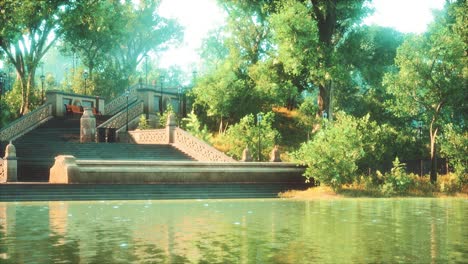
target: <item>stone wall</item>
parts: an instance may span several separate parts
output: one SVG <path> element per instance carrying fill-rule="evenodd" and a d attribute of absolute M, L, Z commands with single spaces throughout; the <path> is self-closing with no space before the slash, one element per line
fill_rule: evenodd
<path fill-rule="evenodd" d="M 201 162 L 179 161 L 127 161 L 105 160 L 77 160 L 72 156 L 58 156 L 54 165 L 50 171 L 50 183 L 124 183 L 128 184 L 133 183 L 248 183 L 304 183 L 305 179 L 302 175 L 305 170 L 304 166 L 303 168 L 291 163 L 270 163 L 256 162 L 244 163 L 236 162 L 232 163 L 228 162 Z"/>

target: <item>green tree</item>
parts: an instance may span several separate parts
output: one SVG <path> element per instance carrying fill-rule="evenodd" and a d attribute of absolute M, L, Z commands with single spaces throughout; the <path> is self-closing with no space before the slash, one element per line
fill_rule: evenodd
<path fill-rule="evenodd" d="M 449 124 L 444 127 L 444 134 L 441 141 L 441 153 L 448 159 L 450 164 L 461 179 L 464 179 L 464 184 L 468 183 L 468 154 L 468 131 L 464 130 L 460 128 L 456 128 L 453 124 Z"/>
<path fill-rule="evenodd" d="M 219 131 L 223 131 L 224 123 L 234 123 L 247 114 L 257 112 L 270 105 L 264 99 L 265 97 L 263 91 L 257 88 L 255 81 L 252 75 L 252 68 L 263 59 L 270 46 L 269 41 L 269 32 L 267 24 L 265 10 L 261 9 L 262 2 L 247 4 L 242 1 L 222 1 L 224 8 L 228 15 L 228 21 L 225 31 L 226 38 L 217 38 L 211 37 L 204 46 L 210 50 L 219 50 L 217 54 L 220 58 L 219 64 L 213 70 L 198 78 L 193 91 L 195 107 L 205 110 L 208 117 L 216 119 L 219 123 Z M 212 55 L 216 53 L 201 52 L 208 56 L 204 59 L 213 61 Z"/>
<path fill-rule="evenodd" d="M 136 79 L 135 75 L 138 65 L 145 59 L 145 55 L 151 51 L 160 51 L 166 49 L 169 45 L 179 42 L 182 35 L 182 30 L 175 20 L 161 17 L 155 12 L 161 2 L 147 0 L 141 1 L 136 5 L 130 1 L 82 1 L 77 3 L 77 8 L 67 14 L 61 25 L 65 44 L 63 49 L 65 53 L 77 53 L 89 70 L 89 80 L 100 84 L 113 87 L 119 91 L 109 91 L 104 88 L 95 91 L 104 92 L 101 96 L 118 94 L 129 85 L 129 80 Z"/>
<path fill-rule="evenodd" d="M 63 48 L 63 52 L 76 54 L 81 58 L 84 65 L 88 68 L 90 81 L 94 79 L 94 72 L 96 67 L 99 67 L 104 60 L 103 54 L 109 53 L 112 49 L 123 37 L 126 19 L 124 6 L 118 2 L 105 0 L 107 1 L 80 1 L 76 3 L 76 8 L 67 13 L 61 22 L 61 32 L 64 43 Z"/>
<path fill-rule="evenodd" d="M 368 13 L 363 0 L 343 1 L 333 0 L 319 1 L 321 0 L 299 1 L 290 0 L 284 3 L 276 14 L 272 15 L 271 19 L 279 53 L 279 58 L 288 72 L 296 76 L 300 76 L 319 89 L 317 101 L 318 107 L 317 117 L 321 117 L 324 111 L 328 112 L 331 119 L 331 104 L 332 80 L 336 88 L 344 71 L 341 69 L 342 59 L 337 51 L 338 47 L 345 43 L 348 32 Z"/>
<path fill-rule="evenodd" d="M 380 122 L 401 125 L 401 120 L 397 121 L 389 111 L 385 111 L 386 107 L 383 103 L 390 98 L 385 88 L 382 84 L 383 77 L 385 73 L 395 70 L 394 60 L 396 56 L 397 48 L 403 43 L 404 35 L 394 29 L 377 26 L 366 26 L 364 25 L 349 32 L 347 38 L 346 45 L 342 45 L 337 49 L 343 58 L 343 62 L 349 70 L 349 83 L 339 90 L 335 90 L 334 95 L 334 104 L 338 108 L 356 116 L 363 116 L 370 113 L 372 119 Z"/>
<path fill-rule="evenodd" d="M 466 114 L 466 104 L 467 100 L 466 85 L 468 69 L 468 62 L 466 54 L 467 46 L 466 40 L 456 29 L 456 10 L 466 7 L 463 0 L 445 7 L 445 12 L 438 14 L 426 33 L 422 35 L 416 35 L 407 39 L 398 50 L 395 62 L 398 68 L 398 72 L 387 74 L 385 78 L 385 82 L 394 99 L 389 105 L 398 116 L 408 115 L 420 120 L 424 120 L 429 128 L 431 167 L 431 182 L 437 182 L 436 159 L 436 148 L 437 138 L 444 123 L 448 123 L 452 116 L 456 115 L 454 109 L 461 107 Z"/>
<path fill-rule="evenodd" d="M 31 98 L 34 92 L 35 84 L 35 75 L 37 67 L 44 55 L 56 41 L 60 34 L 57 30 L 57 25 L 63 14 L 73 8 L 72 1 L 62 0 L 43 1 L 27 0 L 23 1 L 9 0 L 0 1 L 0 48 L 5 54 L 9 62 L 13 64 L 16 70 L 20 86 L 21 94 L 21 105 L 19 111 L 21 115 L 29 112 L 31 106 Z"/>

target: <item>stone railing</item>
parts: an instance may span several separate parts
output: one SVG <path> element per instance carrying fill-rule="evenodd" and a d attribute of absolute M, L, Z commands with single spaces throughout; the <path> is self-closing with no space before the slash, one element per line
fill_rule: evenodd
<path fill-rule="evenodd" d="M 121 111 L 105 122 L 101 124 L 98 128 L 112 128 L 119 129 L 125 126 L 127 121 L 127 111 L 124 109 L 125 110 Z M 140 101 L 139 101 L 129 106 L 128 111 L 128 118 L 129 122 L 134 119 L 139 117 L 140 115 L 144 113 L 144 103 Z"/>
<path fill-rule="evenodd" d="M 52 118 L 52 106 L 49 102 L 31 112 L 18 119 L 11 123 L 6 127 L 0 130 L 0 141 L 4 141 L 6 142 L 14 140 L 18 138 L 37 127 Z"/>
<path fill-rule="evenodd" d="M 167 132 L 166 129 L 153 129 L 149 130 L 141 130 L 129 131 L 129 133 L 131 137 L 136 144 L 167 144 L 168 142 Z"/>
<path fill-rule="evenodd" d="M 0 183 L 5 182 L 6 182 L 6 176 L 3 171 L 3 160 L 0 156 Z"/>
<path fill-rule="evenodd" d="M 104 112 L 105 115 L 113 115 L 124 108 L 127 102 L 127 98 L 125 94 L 121 95 L 105 105 Z M 134 102 L 137 98 L 136 90 L 131 88 L 128 99 L 129 104 Z"/>
<path fill-rule="evenodd" d="M 194 158 L 199 161 L 220 162 L 235 162 L 237 161 L 229 157 L 222 152 L 217 150 L 213 147 L 195 137 L 183 130 L 179 128 L 175 128 L 174 135 L 174 146 L 180 150 L 186 153 Z"/>

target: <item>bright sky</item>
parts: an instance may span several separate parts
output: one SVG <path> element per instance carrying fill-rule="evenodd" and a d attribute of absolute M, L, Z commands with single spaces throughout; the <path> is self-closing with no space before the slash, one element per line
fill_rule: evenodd
<path fill-rule="evenodd" d="M 172 48 L 163 54 L 161 59 L 160 66 L 165 68 L 175 64 L 190 72 L 195 69 L 190 68 L 197 65 L 199 58 L 197 51 L 201 46 L 203 38 L 207 36 L 210 31 L 215 29 L 224 24 L 224 18 L 223 11 L 217 5 L 215 0 L 162 0 L 159 11 L 159 15 L 169 18 L 174 18 L 178 20 L 181 25 L 185 28 L 183 43 L 178 47 Z"/>
<path fill-rule="evenodd" d="M 160 61 L 160 67 L 166 68 L 172 65 L 178 65 L 188 72 L 191 72 L 196 69 L 199 59 L 197 52 L 201 45 L 202 39 L 207 36 L 208 32 L 224 24 L 224 16 L 223 12 L 217 5 L 215 0 L 162 0 L 159 11 L 160 15 L 167 17 L 178 19 L 181 24 L 185 27 L 185 34 L 183 42 L 179 47 L 174 47 L 162 54 Z M 375 11 L 373 15 L 363 20 L 367 24 L 375 24 L 389 27 L 393 27 L 402 32 L 411 32 L 420 33 L 425 31 L 428 23 L 432 22 L 432 9 L 439 9 L 443 8 L 445 0 L 373 0 L 373 4 Z M 0 60 L 0 69 L 3 66 Z"/>
<path fill-rule="evenodd" d="M 375 10 L 373 15 L 365 19 L 363 23 L 370 24 L 375 24 L 387 27 L 392 27 L 399 31 L 407 33 L 411 32 L 416 33 L 421 33 L 426 31 L 427 26 L 433 19 L 432 9 L 442 9 L 446 0 L 372 0 Z"/>
<path fill-rule="evenodd" d="M 216 28 L 224 23 L 224 16 L 222 10 L 218 7 L 215 0 L 162 0 L 160 8 L 160 15 L 178 19 L 181 24 L 185 26 L 185 37 L 184 42 L 180 47 L 171 49 L 162 55 L 160 66 L 165 67 L 172 65 L 179 65 L 190 72 L 196 67 L 199 60 L 197 52 L 203 39 L 209 31 Z M 373 4 L 375 11 L 373 15 L 363 20 L 367 24 L 375 24 L 383 26 L 392 27 L 402 32 L 411 32 L 420 33 L 425 31 L 428 23 L 432 22 L 432 9 L 442 9 L 444 4 L 445 0 L 373 0 Z"/>

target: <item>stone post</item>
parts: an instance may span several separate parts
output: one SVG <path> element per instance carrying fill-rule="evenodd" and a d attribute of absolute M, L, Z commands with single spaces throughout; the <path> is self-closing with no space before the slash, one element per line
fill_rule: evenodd
<path fill-rule="evenodd" d="M 248 147 L 247 147 L 243 150 L 242 157 L 241 161 L 246 162 L 250 162 L 252 161 L 252 157 L 250 151 Z"/>
<path fill-rule="evenodd" d="M 17 166 L 16 147 L 12 144 L 11 140 L 7 146 L 6 145 L 5 156 L 3 162 L 3 171 L 6 182 L 16 182 L 17 180 Z"/>
<path fill-rule="evenodd" d="M 88 107 L 84 107 L 84 112 L 80 120 L 80 141 L 81 143 L 90 142 L 95 142 L 96 126 L 96 120 L 92 112 L 92 108 Z"/>
<path fill-rule="evenodd" d="M 174 113 L 170 113 L 172 114 L 169 114 L 166 125 L 167 135 L 168 141 L 167 143 L 169 144 L 174 143 L 175 139 L 175 129 L 177 125 L 176 122 L 176 117 Z"/>
<path fill-rule="evenodd" d="M 275 145 L 270 155 L 270 162 L 280 162 L 282 161 L 280 157 L 280 153 L 277 145 Z"/>

